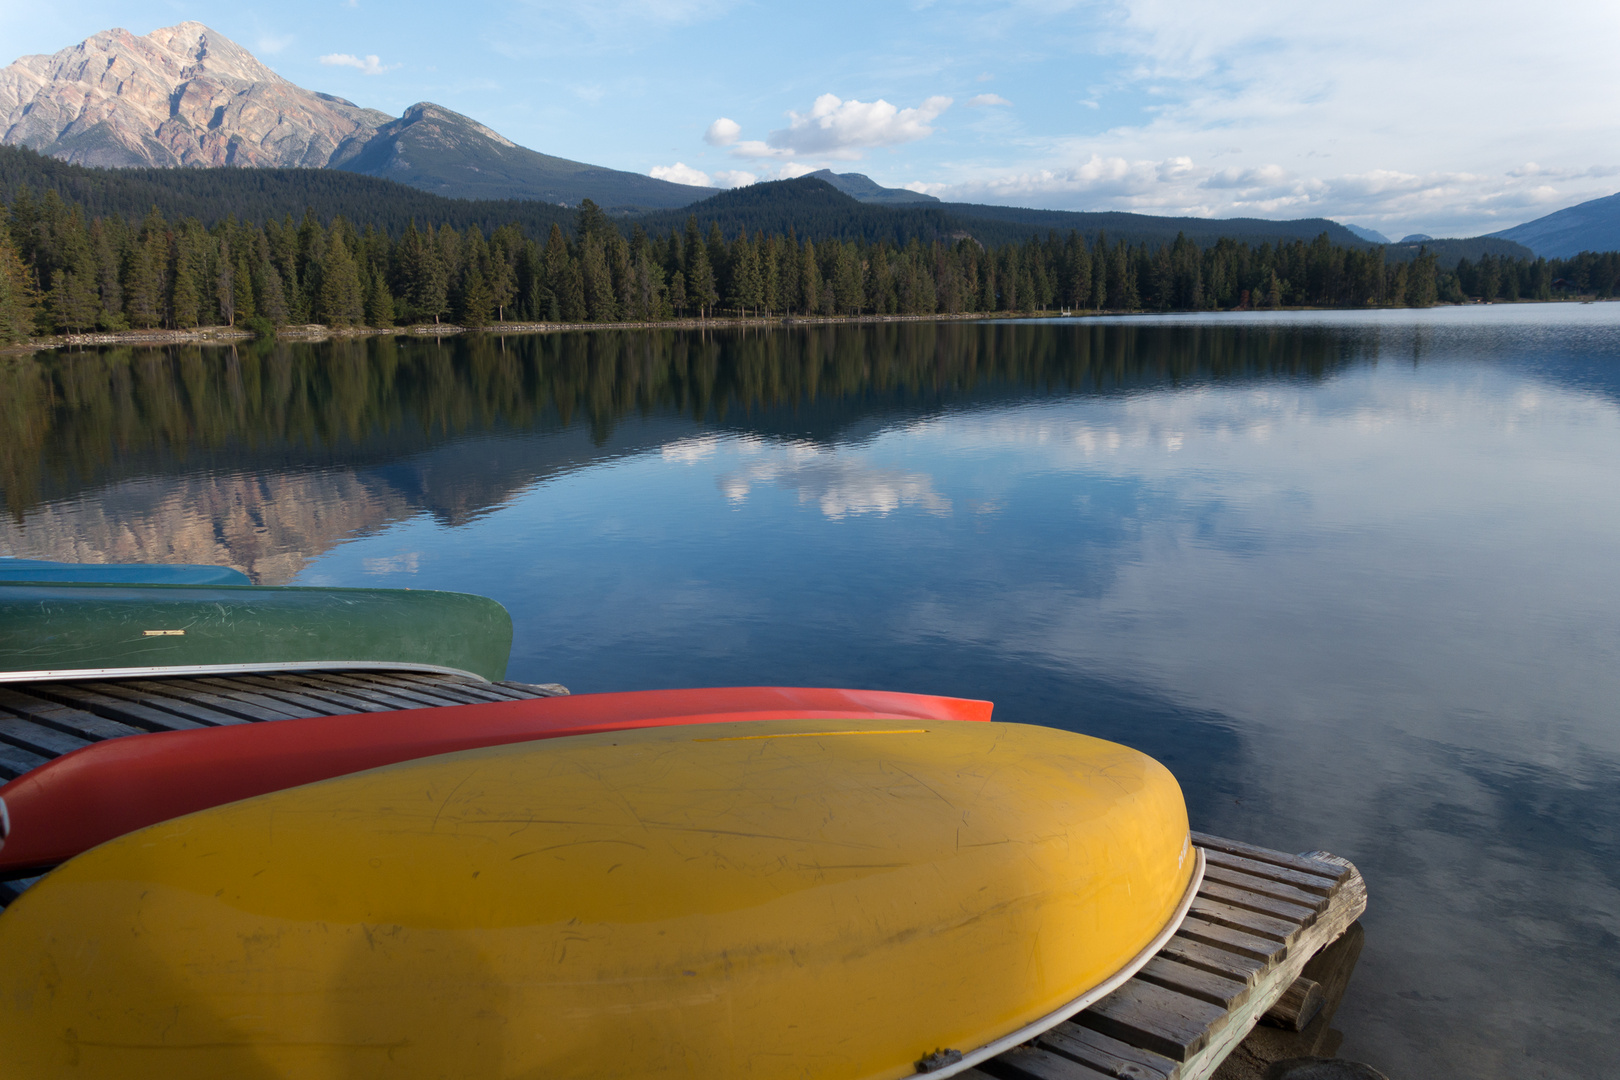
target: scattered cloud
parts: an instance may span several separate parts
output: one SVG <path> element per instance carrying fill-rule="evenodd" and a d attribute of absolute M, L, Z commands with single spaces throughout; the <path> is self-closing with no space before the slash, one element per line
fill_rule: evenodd
<path fill-rule="evenodd" d="M 786 159 L 795 156 L 795 151 L 791 148 L 777 148 L 759 140 L 743 140 L 733 144 L 731 150 L 733 156 L 748 159 L 766 159 L 771 158 Z"/>
<path fill-rule="evenodd" d="M 260 53 L 278 54 L 295 41 L 295 34 L 273 34 L 267 33 L 259 35 L 255 41 L 255 50 Z"/>
<path fill-rule="evenodd" d="M 674 183 L 706 187 L 714 185 L 712 178 L 704 171 L 688 166 L 680 161 L 671 166 L 657 166 L 650 169 L 649 175 L 654 178 Z"/>
<path fill-rule="evenodd" d="M 970 107 L 1009 106 L 1013 103 L 998 94 L 991 93 L 982 93 L 969 99 L 964 103 Z"/>
<path fill-rule="evenodd" d="M 1268 164 L 1259 167 L 1243 168 L 1229 168 L 1217 171 L 1208 176 L 1201 182 L 1201 186 L 1213 189 L 1234 189 L 1251 190 L 1264 187 L 1274 187 L 1288 180 L 1290 175 L 1278 165 Z"/>
<path fill-rule="evenodd" d="M 402 66 L 401 64 L 383 65 L 377 55 L 373 54 L 362 57 L 351 54 L 334 53 L 320 56 L 319 63 L 326 66 L 351 67 L 359 70 L 367 76 L 379 75 Z"/>
<path fill-rule="evenodd" d="M 952 501 L 935 490 L 932 477 L 925 473 L 880 467 L 815 448 L 794 443 L 780 459 L 754 463 L 716 478 L 723 495 L 734 504 L 746 502 L 755 487 L 769 485 L 795 493 L 800 504 L 813 504 L 829 519 L 840 520 L 848 516 L 867 514 L 885 515 L 903 508 L 913 508 L 940 515 L 951 513 Z"/>
<path fill-rule="evenodd" d="M 737 142 L 741 132 L 741 126 L 736 122 L 728 118 L 722 117 L 717 119 L 710 125 L 705 134 L 704 139 L 709 145 L 721 147 L 729 146 Z"/>
<path fill-rule="evenodd" d="M 953 103 L 951 97 L 930 96 L 920 106 L 902 109 L 882 99 L 867 103 L 854 99 L 844 100 L 829 92 L 816 98 L 809 113 L 789 112 L 790 126 L 770 133 L 766 141 L 738 142 L 735 152 L 741 156 L 770 157 L 817 157 L 826 159 L 849 160 L 860 158 L 862 150 L 903 144 L 927 137 L 935 131 L 929 125 Z"/>
<path fill-rule="evenodd" d="M 363 572 L 369 575 L 378 575 L 402 573 L 407 574 L 416 574 L 420 569 L 421 551 L 412 551 L 389 556 L 366 558 L 362 560 Z"/>
<path fill-rule="evenodd" d="M 760 178 L 754 173 L 738 170 L 722 170 L 711 174 L 677 161 L 673 166 L 658 166 L 651 169 L 648 174 L 654 178 L 687 185 L 707 187 L 736 188 L 754 183 Z"/>
<path fill-rule="evenodd" d="M 663 461 L 691 465 L 712 458 L 721 444 L 720 436 L 705 435 L 680 439 L 663 446 L 659 452 Z"/>

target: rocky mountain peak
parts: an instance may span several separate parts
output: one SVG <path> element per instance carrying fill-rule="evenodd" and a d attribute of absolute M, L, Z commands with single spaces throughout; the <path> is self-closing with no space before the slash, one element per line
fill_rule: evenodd
<path fill-rule="evenodd" d="M 712 191 L 538 153 L 461 114 L 429 102 L 418 102 L 397 119 L 338 97 L 305 89 L 278 75 L 229 38 L 194 20 L 137 36 L 122 28 L 105 31 L 50 56 L 26 56 L 0 70 L 0 144 L 21 145 L 72 163 L 99 167 L 208 166 L 336 168 L 382 177 L 450 197 L 494 199 L 527 198 L 571 205 L 586 197 L 615 208 L 684 206 L 711 195 Z"/>
<path fill-rule="evenodd" d="M 198 22 L 185 22 L 138 37 L 121 28 L 105 31 L 52 55 L 24 57 L 0 71 L 0 143 L 25 145 L 78 164 L 113 167 L 132 166 L 220 165 L 325 167 L 350 157 L 390 116 L 300 88 L 270 70 L 239 44 Z"/>

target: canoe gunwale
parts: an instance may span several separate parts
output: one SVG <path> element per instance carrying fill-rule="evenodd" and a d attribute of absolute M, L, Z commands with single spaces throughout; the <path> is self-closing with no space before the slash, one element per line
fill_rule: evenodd
<path fill-rule="evenodd" d="M 1145 947 L 1114 974 L 1056 1010 L 1021 1028 L 974 1050 L 963 1053 L 960 1059 L 942 1067 L 928 1070 L 924 1075 L 943 1078 L 958 1074 L 1031 1040 L 1062 1023 L 1120 988 L 1160 952 L 1181 927 L 1202 885 L 1205 871 L 1205 856 L 1202 847 L 1193 844 L 1195 864 L 1186 892 L 1164 927 Z"/>
<path fill-rule="evenodd" d="M 178 676 L 264 674 L 327 671 L 395 671 L 463 677 L 482 683 L 490 683 L 491 679 L 472 671 L 451 667 L 418 663 L 368 660 L 313 660 L 303 661 L 99 668 L 46 669 L 27 671 L 0 671 L 0 684 L 25 682 L 136 679 Z"/>

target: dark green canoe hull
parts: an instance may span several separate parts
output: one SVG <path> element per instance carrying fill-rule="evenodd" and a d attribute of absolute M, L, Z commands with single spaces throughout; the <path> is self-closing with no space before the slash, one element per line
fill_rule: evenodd
<path fill-rule="evenodd" d="M 512 622 L 506 610 L 492 599 L 468 594 L 436 591 L 141 584 L 0 584 L 0 682 L 47 678 L 174 674 L 220 671 L 368 668 L 470 673 L 492 681 L 504 678 L 512 640 Z"/>

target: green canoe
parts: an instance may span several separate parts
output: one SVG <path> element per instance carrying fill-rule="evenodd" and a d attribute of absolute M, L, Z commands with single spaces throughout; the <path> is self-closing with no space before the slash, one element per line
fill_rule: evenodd
<path fill-rule="evenodd" d="M 493 681 L 504 678 L 512 640 L 512 622 L 506 610 L 493 600 L 475 595 L 433 591 L 102 582 L 23 582 L 0 579 L 0 682 L 92 677 L 96 678 L 301 670 L 387 669 L 469 674 Z"/>

